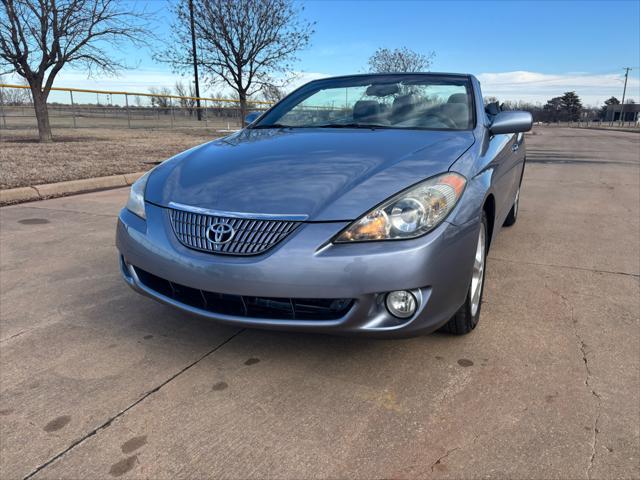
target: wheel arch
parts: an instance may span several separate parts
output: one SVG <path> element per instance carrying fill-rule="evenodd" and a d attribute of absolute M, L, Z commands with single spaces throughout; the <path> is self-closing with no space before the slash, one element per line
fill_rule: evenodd
<path fill-rule="evenodd" d="M 489 232 L 488 233 L 488 248 L 490 248 L 493 237 L 496 211 L 495 198 L 493 194 L 489 193 L 485 199 L 483 204 L 482 209 L 487 215 L 487 219 Z"/>

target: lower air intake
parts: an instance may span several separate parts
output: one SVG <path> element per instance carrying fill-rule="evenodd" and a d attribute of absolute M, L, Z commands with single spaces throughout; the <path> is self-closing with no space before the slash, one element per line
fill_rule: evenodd
<path fill-rule="evenodd" d="M 223 294 L 192 288 L 169 281 L 134 266 L 137 277 L 146 287 L 179 303 L 214 313 L 251 318 L 290 320 L 336 320 L 346 315 L 354 303 L 354 299 L 315 299 L 258 297 Z"/>

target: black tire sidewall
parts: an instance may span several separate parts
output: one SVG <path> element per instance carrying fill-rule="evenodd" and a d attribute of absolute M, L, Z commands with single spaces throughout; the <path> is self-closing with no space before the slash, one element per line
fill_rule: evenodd
<path fill-rule="evenodd" d="M 473 277 L 473 270 L 470 278 L 464 303 L 447 323 L 442 327 L 442 331 L 456 335 L 462 335 L 470 333 L 476 327 L 479 322 L 482 304 L 482 299 L 484 291 L 485 283 L 487 259 L 489 248 L 491 232 L 488 227 L 488 221 L 486 212 L 482 211 L 481 218 L 481 225 L 478 231 L 484 226 L 485 232 L 485 251 L 483 275 L 478 308 L 475 315 L 472 315 L 471 308 L 472 299 L 471 288 Z M 474 259 L 477 246 L 477 242 L 474 249 Z"/>

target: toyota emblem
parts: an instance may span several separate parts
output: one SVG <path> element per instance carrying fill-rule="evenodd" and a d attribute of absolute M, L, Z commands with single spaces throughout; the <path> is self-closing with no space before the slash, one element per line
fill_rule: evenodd
<path fill-rule="evenodd" d="M 222 245 L 227 243 L 231 241 L 235 234 L 235 230 L 230 224 L 226 223 L 219 222 L 209 226 L 206 231 L 206 236 L 209 241 L 214 244 L 218 245 Z"/>

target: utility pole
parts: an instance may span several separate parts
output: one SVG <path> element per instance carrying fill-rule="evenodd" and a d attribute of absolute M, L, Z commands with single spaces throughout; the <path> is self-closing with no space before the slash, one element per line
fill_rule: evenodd
<path fill-rule="evenodd" d="M 193 0 L 189 0 L 190 19 L 190 23 L 192 44 L 192 51 L 194 72 L 195 88 L 196 100 L 197 120 L 201 121 L 202 117 L 200 99 L 200 95 L 198 75 L 197 57 L 196 44 L 196 40 L 194 22 L 194 15 Z"/>
<path fill-rule="evenodd" d="M 625 77 L 624 86 L 621 105 L 620 117 L 620 121 L 619 125 L 623 127 L 624 121 L 624 106 L 626 91 L 628 76 L 628 74 L 631 69 L 630 67 L 623 67 L 625 70 Z"/>

